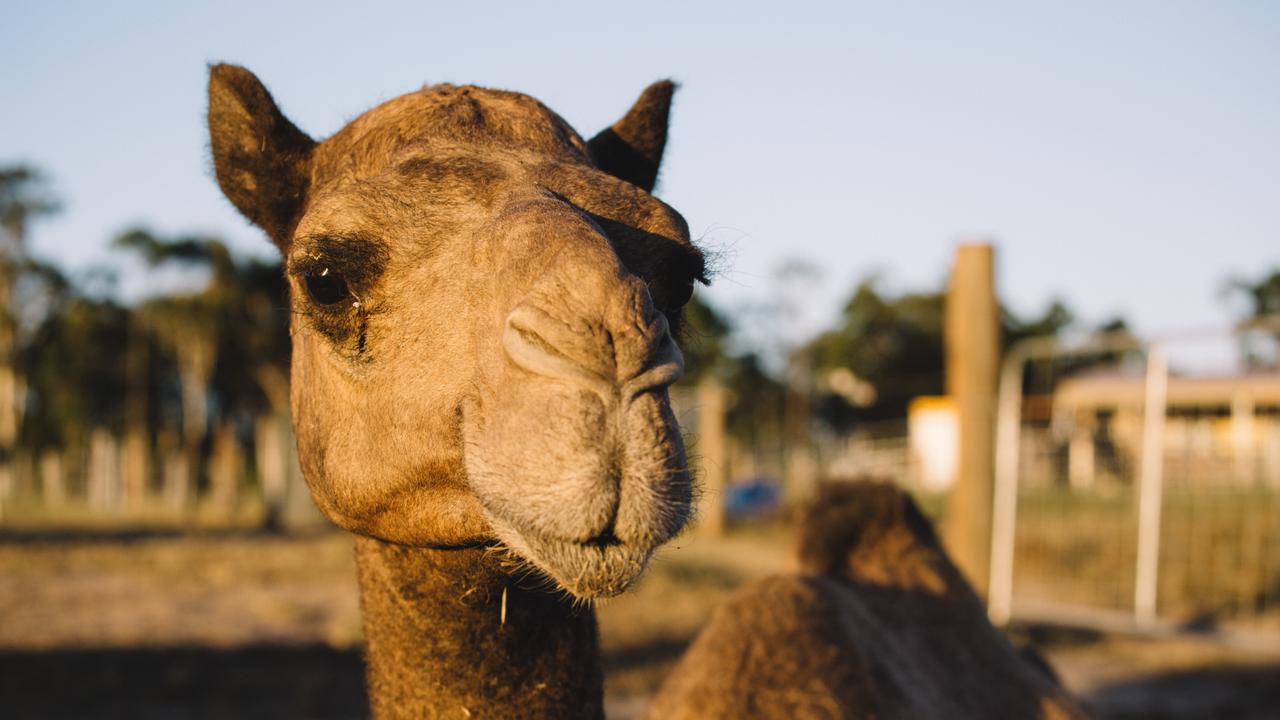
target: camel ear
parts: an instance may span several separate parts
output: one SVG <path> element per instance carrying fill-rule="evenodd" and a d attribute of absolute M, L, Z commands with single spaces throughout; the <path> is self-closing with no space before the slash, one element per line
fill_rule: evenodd
<path fill-rule="evenodd" d="M 648 191 L 653 191 L 667 137 L 669 113 L 673 94 L 677 86 L 671 80 L 661 80 L 649 86 L 623 118 L 598 134 L 587 143 L 592 160 L 600 169 Z"/>
<path fill-rule="evenodd" d="M 286 250 L 304 203 L 309 180 L 311 152 L 316 143 L 283 115 L 266 89 L 250 71 L 234 65 L 218 64 L 210 67 L 208 119 L 213 162 L 217 180 L 224 194 L 243 215 L 266 232 L 282 252 Z"/>

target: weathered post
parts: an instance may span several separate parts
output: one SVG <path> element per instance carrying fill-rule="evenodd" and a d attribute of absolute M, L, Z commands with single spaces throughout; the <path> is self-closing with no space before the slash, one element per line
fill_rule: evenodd
<path fill-rule="evenodd" d="M 945 351 L 947 392 L 953 399 L 958 421 L 959 437 L 957 476 L 948 503 L 944 535 L 948 550 L 980 595 L 986 595 L 989 582 L 994 466 L 994 428 L 999 348 L 998 307 L 994 287 L 994 253 L 990 244 L 963 244 L 957 250 L 947 293 L 945 311 Z"/>
<path fill-rule="evenodd" d="M 799 508 L 814 496 L 818 481 L 819 470 L 811 430 L 812 372 L 809 359 L 804 352 L 795 353 L 788 374 L 788 379 L 784 396 L 784 411 L 782 427 L 783 473 L 782 499 L 785 506 L 790 509 Z"/>
<path fill-rule="evenodd" d="M 139 317 L 135 312 L 131 315 L 126 352 L 127 385 L 125 403 L 125 430 L 122 447 L 123 504 L 127 510 L 136 511 L 146 505 L 151 483 L 151 451 L 148 430 L 148 400 L 150 377 L 149 338 Z"/>
<path fill-rule="evenodd" d="M 243 455 L 232 424 L 225 420 L 218 423 L 213 432 L 213 443 L 209 474 L 211 490 L 210 504 L 221 518 L 234 520 L 239 502 L 239 484 L 244 468 Z"/>
<path fill-rule="evenodd" d="M 289 474 L 288 457 L 284 444 L 285 434 L 281 418 L 275 413 L 268 411 L 258 417 L 255 423 L 255 464 L 262 491 L 264 508 L 264 526 L 269 529 L 278 529 L 282 526 L 284 508 L 288 498 L 288 478 Z"/>
<path fill-rule="evenodd" d="M 728 390 L 717 380 L 708 378 L 699 384 L 697 390 L 698 436 L 695 454 L 701 458 L 702 474 L 702 488 L 697 517 L 697 529 L 700 535 L 715 537 L 722 535 L 725 527 L 724 491 L 728 483 L 729 457 L 729 440 L 726 429 L 726 416 L 728 409 Z"/>
<path fill-rule="evenodd" d="M 7 256 L 0 259 L 0 519 L 3 519 L 15 489 L 13 461 L 16 450 L 19 417 L 17 404 L 18 390 L 18 379 L 15 359 L 13 316 L 11 310 L 13 278 L 13 263 Z"/>
<path fill-rule="evenodd" d="M 1163 469 L 1167 407 L 1168 365 L 1165 346 L 1155 342 L 1148 348 L 1148 361 L 1143 408 L 1144 415 L 1138 496 L 1139 515 L 1138 519 L 1137 562 L 1135 572 L 1135 620 L 1140 627 L 1148 627 L 1155 623 L 1158 581 L 1160 533 L 1163 492 Z"/>
<path fill-rule="evenodd" d="M 39 465 L 42 499 L 43 504 L 46 509 L 61 509 L 66 500 L 66 481 L 63 467 L 62 454 L 59 450 L 48 449 L 41 454 Z"/>
<path fill-rule="evenodd" d="M 157 439 L 157 454 L 162 464 L 162 481 L 163 503 L 166 509 L 175 516 L 185 512 L 191 500 L 191 490 L 195 487 L 191 482 L 191 472 L 186 453 L 183 452 L 180 436 L 171 429 L 163 429 Z"/>
<path fill-rule="evenodd" d="M 89 452 L 87 474 L 87 497 L 90 508 L 97 513 L 107 513 L 119 511 L 122 497 L 119 448 L 115 436 L 106 428 L 98 427 L 91 431 L 89 438 Z"/>

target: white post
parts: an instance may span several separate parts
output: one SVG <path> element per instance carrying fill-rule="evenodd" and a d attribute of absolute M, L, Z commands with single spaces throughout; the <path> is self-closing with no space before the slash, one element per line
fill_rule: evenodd
<path fill-rule="evenodd" d="M 1025 355 L 1012 350 L 1006 357 L 1002 369 L 998 392 L 995 471 L 992 516 L 992 535 L 988 611 L 991 621 L 996 624 L 1006 624 L 1011 616 L 1018 471 L 1020 439 L 1022 388 L 1022 377 Z"/>
<path fill-rule="evenodd" d="M 1230 419 L 1233 451 L 1233 460 L 1236 476 L 1236 483 L 1242 487 L 1252 484 L 1256 477 L 1257 457 L 1255 435 L 1255 404 L 1253 398 L 1244 390 L 1236 392 L 1232 398 Z"/>
<path fill-rule="evenodd" d="M 1144 407 L 1142 458 L 1140 466 L 1138 536 L 1134 611 L 1138 626 L 1148 627 L 1154 623 L 1156 615 L 1163 470 L 1164 438 L 1168 376 L 1167 357 L 1162 343 L 1154 343 L 1149 347 Z"/>

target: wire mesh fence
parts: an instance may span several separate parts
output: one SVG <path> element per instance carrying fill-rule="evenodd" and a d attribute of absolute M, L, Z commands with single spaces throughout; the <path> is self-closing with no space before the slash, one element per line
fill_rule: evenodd
<path fill-rule="evenodd" d="M 992 609 L 993 616 L 1124 614 L 1139 626 L 1165 625 L 1252 633 L 1280 631 L 1280 380 L 1275 363 L 1275 335 L 1250 328 L 1229 332 L 1194 332 L 1145 343 L 1124 335 L 1071 347 L 1052 342 L 1032 343 L 1015 350 L 1006 365 L 1001 409 Z M 1269 344 L 1263 354 L 1237 352 L 1246 344 L 1256 350 Z"/>

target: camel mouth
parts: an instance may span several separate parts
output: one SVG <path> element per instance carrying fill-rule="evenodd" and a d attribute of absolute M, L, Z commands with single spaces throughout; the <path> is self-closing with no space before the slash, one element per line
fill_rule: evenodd
<path fill-rule="evenodd" d="M 689 470 L 680 431 L 665 388 L 645 390 L 625 403 L 607 405 L 591 390 L 549 382 L 530 383 L 486 402 L 484 414 L 468 406 L 459 420 L 465 443 L 464 461 L 469 485 L 495 538 L 527 565 L 571 595 L 581 599 L 613 597 L 625 591 L 643 573 L 654 550 L 681 532 L 692 512 L 693 478 Z M 503 442 L 503 438 L 519 438 L 520 442 Z"/>
<path fill-rule="evenodd" d="M 514 523 L 490 513 L 490 521 L 499 540 L 518 556 L 562 589 L 577 598 L 588 600 L 614 597 L 626 591 L 644 572 L 655 548 L 629 544 L 611 535 L 584 541 L 556 538 L 530 531 L 520 531 Z"/>

